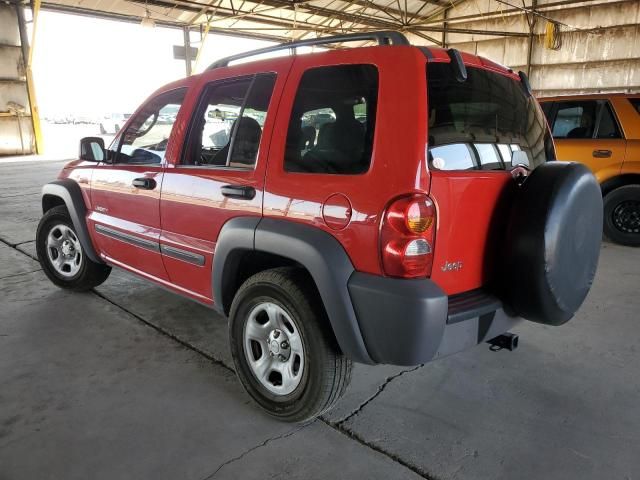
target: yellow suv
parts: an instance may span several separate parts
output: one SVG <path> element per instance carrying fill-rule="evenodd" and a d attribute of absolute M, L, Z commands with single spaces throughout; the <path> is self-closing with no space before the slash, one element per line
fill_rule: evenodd
<path fill-rule="evenodd" d="M 600 183 L 604 200 L 604 234 L 615 243 L 640 247 L 640 94 L 594 94 L 592 95 L 566 96 L 539 99 L 550 126 L 556 147 L 558 160 L 582 162 L 590 168 Z"/>

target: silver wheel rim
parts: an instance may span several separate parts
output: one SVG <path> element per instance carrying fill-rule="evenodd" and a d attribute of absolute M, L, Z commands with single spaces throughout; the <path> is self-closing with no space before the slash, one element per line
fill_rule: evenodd
<path fill-rule="evenodd" d="M 47 255 L 51 265 L 59 275 L 66 278 L 70 278 L 76 275 L 81 267 L 83 259 L 82 249 L 79 241 L 74 231 L 64 224 L 58 224 L 51 228 L 47 236 Z"/>
<path fill-rule="evenodd" d="M 265 302 L 259 304 L 252 309 L 244 326 L 243 341 L 245 356 L 251 371 L 260 384 L 270 392 L 277 395 L 287 395 L 294 391 L 300 383 L 304 368 L 304 346 L 297 325 L 288 313 L 282 307 L 270 302 Z"/>

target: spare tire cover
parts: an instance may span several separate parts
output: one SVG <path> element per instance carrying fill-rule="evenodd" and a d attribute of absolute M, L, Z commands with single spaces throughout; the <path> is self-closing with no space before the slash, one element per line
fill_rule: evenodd
<path fill-rule="evenodd" d="M 504 248 L 505 254 L 503 272 L 505 302 L 519 315 L 529 320 L 552 325 L 560 325 L 569 320 L 582 304 L 592 284 L 596 270 L 601 246 L 603 210 L 601 191 L 595 178 L 585 166 L 577 163 L 549 162 L 535 169 L 523 183 L 515 195 Z"/>

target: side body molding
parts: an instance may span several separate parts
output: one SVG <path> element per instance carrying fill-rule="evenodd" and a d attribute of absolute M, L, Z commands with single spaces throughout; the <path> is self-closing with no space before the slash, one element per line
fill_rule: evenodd
<path fill-rule="evenodd" d="M 289 221 L 264 218 L 259 224 L 255 233 L 255 250 L 273 253 L 291 259 L 304 266 L 310 273 L 318 289 L 338 343 L 343 352 L 357 362 L 370 364 L 374 363 L 366 348 L 347 287 L 349 279 L 354 272 L 354 268 L 348 256 L 338 241 L 331 235 L 317 228 Z"/>
<path fill-rule="evenodd" d="M 58 197 L 63 201 L 68 211 L 70 216 L 79 240 L 86 254 L 93 262 L 100 263 L 104 263 L 97 254 L 93 246 L 86 221 L 87 210 L 80 186 L 73 179 L 64 179 L 54 181 L 44 185 L 42 189 L 42 205 L 44 214 L 49 208 L 50 197 Z"/>

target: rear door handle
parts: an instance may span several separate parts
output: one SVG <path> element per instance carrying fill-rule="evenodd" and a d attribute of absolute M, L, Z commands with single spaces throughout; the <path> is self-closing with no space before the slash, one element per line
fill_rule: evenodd
<path fill-rule="evenodd" d="M 594 150 L 593 153 L 593 157 L 596 158 L 607 158 L 611 157 L 612 153 L 612 151 L 610 150 Z"/>
<path fill-rule="evenodd" d="M 148 190 L 153 190 L 156 186 L 157 185 L 155 180 L 151 178 L 148 178 L 145 177 L 141 178 L 137 178 L 132 181 L 132 185 L 136 188 Z"/>
<path fill-rule="evenodd" d="M 223 196 L 230 198 L 251 200 L 255 197 L 256 193 L 255 189 L 253 187 L 244 185 L 226 185 L 221 187 L 221 191 Z"/>

